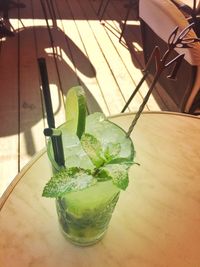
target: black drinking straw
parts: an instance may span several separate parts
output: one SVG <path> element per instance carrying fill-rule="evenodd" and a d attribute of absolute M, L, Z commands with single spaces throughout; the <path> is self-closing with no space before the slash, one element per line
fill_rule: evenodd
<path fill-rule="evenodd" d="M 49 128 L 45 128 L 44 131 L 44 135 L 47 136 L 51 137 L 52 143 L 54 154 L 55 161 L 61 166 L 65 166 L 64 154 L 63 147 L 62 138 L 62 134 L 61 130 L 57 129 Z"/>
<path fill-rule="evenodd" d="M 38 62 L 42 84 L 42 89 L 45 105 L 46 112 L 47 116 L 47 120 L 49 128 L 48 129 L 50 130 L 45 130 L 44 133 L 46 136 L 50 136 L 51 138 L 54 156 L 55 161 L 56 161 L 59 166 L 63 166 L 65 165 L 63 148 L 62 139 L 62 132 L 56 129 L 54 129 L 55 127 L 55 123 L 53 111 L 51 98 L 49 86 L 49 83 L 45 58 L 38 58 Z"/>
<path fill-rule="evenodd" d="M 47 119 L 48 125 L 50 128 L 55 128 L 55 123 L 53 111 L 51 98 L 49 86 L 49 82 L 48 78 L 47 69 L 46 65 L 45 58 L 39 58 L 38 61 L 40 72 L 42 84 L 43 93 L 45 104 L 46 111 L 47 115 Z"/>

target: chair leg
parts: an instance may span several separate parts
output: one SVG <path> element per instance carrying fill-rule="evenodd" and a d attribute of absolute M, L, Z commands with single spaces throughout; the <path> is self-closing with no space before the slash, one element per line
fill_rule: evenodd
<path fill-rule="evenodd" d="M 11 31 L 9 31 L 11 30 L 7 28 L 2 19 L 0 19 L 0 39 L 3 37 L 11 37 L 15 36 L 13 32 Z"/>
<path fill-rule="evenodd" d="M 101 2 L 98 9 L 97 13 L 98 17 L 100 13 L 104 2 L 104 0 L 101 0 Z"/>
<path fill-rule="evenodd" d="M 8 13 L 9 9 L 14 8 L 25 8 L 26 6 L 25 4 L 16 2 L 12 0 L 0 0 L 0 9 L 3 13 L 3 15 L 4 19 L 8 19 Z"/>
<path fill-rule="evenodd" d="M 132 2 L 131 0 L 128 8 L 127 11 L 124 21 L 124 22 L 120 36 L 119 41 L 120 43 L 122 38 L 122 37 L 124 33 L 127 21 L 132 7 L 131 2 Z"/>
<path fill-rule="evenodd" d="M 137 5 L 138 3 L 138 1 L 136 0 L 137 1 L 131 0 L 129 0 L 129 2 L 126 15 L 124 21 L 124 22 L 120 36 L 119 41 L 120 43 L 122 38 L 122 37 L 124 33 L 127 21 L 128 20 L 131 9 Z"/>
<path fill-rule="evenodd" d="M 110 1 L 111 0 L 107 0 L 105 3 L 104 8 L 103 6 L 104 0 L 102 0 L 98 11 L 98 15 L 99 15 L 102 8 L 103 8 L 100 18 L 100 22 L 101 21 L 106 10 Z"/>

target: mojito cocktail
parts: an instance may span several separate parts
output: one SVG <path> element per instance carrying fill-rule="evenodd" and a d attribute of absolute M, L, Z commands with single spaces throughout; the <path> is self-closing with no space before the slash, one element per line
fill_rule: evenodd
<path fill-rule="evenodd" d="M 120 190 L 125 190 L 128 185 L 128 169 L 133 164 L 134 150 L 131 139 L 127 137 L 125 132 L 119 127 L 106 119 L 102 113 L 95 113 L 85 117 L 84 128 L 81 124 L 82 130 L 74 133 L 74 128 L 77 128 L 77 124 L 73 122 L 78 119 L 73 117 L 58 128 L 62 133 L 62 137 L 65 162 L 65 166 L 59 166 L 54 160 L 52 143 L 49 140 L 47 151 L 54 170 L 54 175 L 44 188 L 43 195 L 47 197 L 55 197 L 59 222 L 64 236 L 75 244 L 83 246 L 90 245 L 95 243 L 102 238 L 107 229 L 114 209 L 119 198 Z"/>

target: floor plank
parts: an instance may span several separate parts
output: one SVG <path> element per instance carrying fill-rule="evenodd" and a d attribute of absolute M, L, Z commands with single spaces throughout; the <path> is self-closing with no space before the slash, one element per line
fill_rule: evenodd
<path fill-rule="evenodd" d="M 19 170 L 19 104 L 19 98 L 18 75 L 18 38 L 17 36 L 3 39 L 1 44 L 0 65 L 0 82 L 1 86 L 0 109 L 0 119 L 1 123 L 0 132 L 0 195 L 6 189 L 7 185 L 11 182 L 13 178 Z M 12 10 L 13 15 L 17 17 L 17 13 L 16 10 Z"/>
<path fill-rule="evenodd" d="M 86 18 L 83 20 L 77 20 L 76 22 L 79 33 L 85 45 L 89 60 L 90 60 L 92 65 L 95 66 L 96 76 L 97 79 L 103 93 L 105 99 L 109 108 L 110 114 L 119 113 L 120 111 L 120 107 L 124 105 L 125 101 L 119 90 L 119 88 L 115 78 L 113 75 L 112 71 L 105 56 L 102 52 L 101 47 L 98 43 L 90 26 Z M 80 17 L 80 13 L 82 13 L 82 9 L 78 1 L 69 1 L 70 6 L 74 13 L 74 17 Z M 115 101 L 113 101 L 113 95 L 115 95 Z"/>
<path fill-rule="evenodd" d="M 79 2 L 84 13 L 95 38 L 100 48 L 102 53 L 106 59 L 107 63 L 109 67 L 113 77 L 115 77 L 115 79 L 118 89 L 119 93 L 120 93 L 124 100 L 124 102 L 126 102 L 130 96 L 135 86 L 127 70 L 125 65 L 123 63 L 121 55 L 118 52 L 115 46 L 114 46 L 105 29 L 99 22 L 90 4 L 90 1 L 84 1 L 84 4 L 81 0 Z M 142 103 L 142 97 L 139 95 L 137 95 L 136 98 L 137 103 Z M 128 110 L 132 110 L 138 108 L 134 105 L 134 101 L 130 105 L 130 109 Z M 94 19 L 90 20 L 91 15 L 93 12 Z M 122 110 L 118 110 L 119 113 Z M 111 90 L 111 88 L 108 89 Z"/>
<path fill-rule="evenodd" d="M 82 40 L 76 23 L 74 19 L 72 11 L 68 2 L 63 0 L 64 1 L 60 0 L 57 6 L 57 9 L 59 13 L 60 19 L 61 17 L 62 28 L 65 34 L 66 42 L 67 42 L 70 53 L 65 53 L 65 58 L 66 64 L 70 67 L 71 71 L 67 77 L 69 79 L 75 76 L 76 78 L 71 85 L 66 88 L 68 88 L 80 84 L 85 88 L 87 97 L 89 100 L 91 108 L 89 109 L 92 111 L 101 109 L 106 114 L 108 114 L 108 107 L 107 107 L 101 91 L 97 80 L 95 70 L 89 59 L 85 46 Z M 98 101 L 98 104 L 93 102 L 92 97 Z M 65 18 L 69 18 L 66 20 Z"/>
<path fill-rule="evenodd" d="M 30 0 L 26 0 L 26 9 L 21 9 L 20 12 L 21 21 L 20 21 L 22 29 L 18 32 L 20 45 L 19 54 L 19 76 L 20 98 L 20 168 L 26 164 L 32 157 L 35 153 L 44 147 L 45 143 L 45 140 L 42 134 L 44 126 L 43 117 L 43 113 L 42 109 L 40 87 L 38 77 L 37 65 L 36 48 L 33 25 L 33 19 L 23 19 L 25 13 L 28 17 L 32 18 L 32 4 Z M 30 80 L 30 70 L 31 72 L 31 83 Z M 41 138 L 38 138 L 38 134 L 40 134 Z"/>

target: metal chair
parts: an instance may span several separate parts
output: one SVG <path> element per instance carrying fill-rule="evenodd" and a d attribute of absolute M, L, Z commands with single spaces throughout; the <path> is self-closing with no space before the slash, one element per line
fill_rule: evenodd
<path fill-rule="evenodd" d="M 200 0 L 192 0 L 194 1 L 188 0 L 171 0 L 178 8 L 182 13 L 183 11 L 184 16 L 186 17 L 189 22 L 189 23 L 194 22 L 194 29 L 198 37 L 199 35 L 200 37 Z"/>
<path fill-rule="evenodd" d="M 125 30 L 126 24 L 130 14 L 132 8 L 138 8 L 138 0 L 129 0 L 128 4 L 125 5 L 126 9 L 127 7 L 127 12 L 126 12 L 123 25 L 121 33 L 119 39 L 119 41 L 120 43 L 123 36 Z M 104 14 L 105 13 L 108 6 L 110 2 L 110 0 L 101 0 L 98 10 L 97 15 L 100 16 L 100 21 L 102 21 Z"/>
<path fill-rule="evenodd" d="M 139 5 L 139 13 L 141 28 L 142 40 L 145 63 L 147 62 L 155 46 L 160 46 L 161 51 L 165 51 L 167 47 L 168 38 L 173 29 L 178 26 L 181 30 L 189 25 L 189 23 L 187 19 L 176 5 L 170 0 L 140 0 Z M 187 49 L 176 48 L 174 52 L 174 56 L 177 56 L 183 53 L 185 55 L 179 71 L 177 75 L 177 79 L 173 81 L 166 79 L 166 75 L 161 75 L 159 78 L 159 83 L 164 90 L 176 105 L 179 111 L 192 114 L 200 114 L 200 43 L 194 43 Z M 193 29 L 190 33 L 190 37 L 197 37 L 197 35 Z M 149 68 L 150 73 L 154 73 L 154 68 Z"/>

